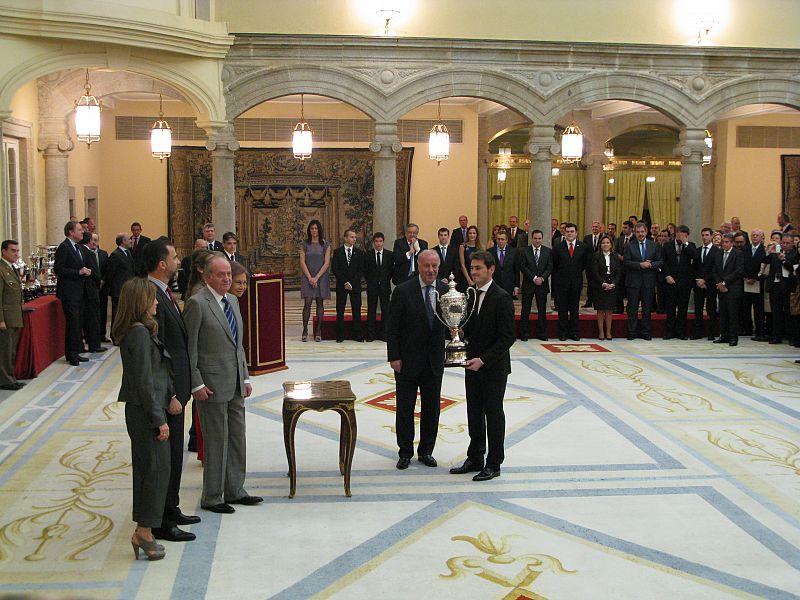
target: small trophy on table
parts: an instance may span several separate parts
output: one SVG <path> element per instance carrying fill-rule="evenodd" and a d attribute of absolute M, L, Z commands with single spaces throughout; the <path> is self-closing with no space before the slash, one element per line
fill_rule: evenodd
<path fill-rule="evenodd" d="M 436 317 L 448 328 L 456 331 L 452 339 L 446 344 L 444 364 L 445 367 L 463 367 L 467 360 L 467 343 L 460 340 L 457 330 L 465 324 L 476 310 L 477 304 L 477 295 L 474 288 L 468 288 L 466 294 L 457 291 L 454 277 L 451 273 L 448 285 L 449 291 L 442 295 L 435 291 L 437 301 L 441 310 L 441 318 L 437 312 Z M 467 315 L 468 298 L 471 292 L 473 299 L 472 309 Z"/>

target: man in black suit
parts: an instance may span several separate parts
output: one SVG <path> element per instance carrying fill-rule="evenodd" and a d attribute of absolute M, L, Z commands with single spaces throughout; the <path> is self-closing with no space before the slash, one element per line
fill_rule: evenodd
<path fill-rule="evenodd" d="M 519 263 L 517 250 L 508 244 L 508 237 L 505 230 L 500 230 L 496 236 L 496 243 L 489 251 L 492 255 L 495 261 L 495 268 L 493 274 L 493 280 L 509 294 L 515 299 L 519 293 Z"/>
<path fill-rule="evenodd" d="M 740 313 L 740 304 L 743 292 L 744 257 L 741 251 L 733 246 L 734 234 L 729 232 L 722 236 L 721 250 L 715 257 L 713 272 L 713 281 L 717 291 L 719 303 L 720 335 L 713 343 L 727 343 L 731 346 L 736 346 L 738 342 L 738 333 Z"/>
<path fill-rule="evenodd" d="M 178 526 L 199 523 L 200 517 L 184 515 L 179 508 L 179 492 L 183 467 L 184 410 L 191 395 L 191 370 L 187 347 L 188 335 L 182 315 L 169 286 L 169 282 L 177 270 L 179 262 L 175 249 L 170 241 L 162 238 L 150 242 L 144 252 L 144 258 L 149 280 L 156 288 L 157 306 L 155 318 L 158 325 L 158 336 L 169 355 L 172 368 L 174 396 L 166 410 L 166 418 L 169 429 L 170 459 L 171 469 L 163 518 L 161 527 L 152 529 L 155 538 L 178 542 L 195 540 L 195 534 L 181 530 Z"/>
<path fill-rule="evenodd" d="M 714 340 L 717 323 L 717 291 L 713 281 L 713 265 L 719 249 L 712 244 L 713 229 L 706 227 L 701 230 L 702 247 L 698 248 L 697 258 L 695 262 L 695 279 L 694 296 L 695 300 L 694 323 L 694 332 L 693 339 L 700 339 L 703 335 L 703 308 L 705 304 L 707 314 L 709 319 L 707 335 L 709 341 Z"/>
<path fill-rule="evenodd" d="M 247 261 L 243 255 L 238 252 L 238 237 L 232 232 L 227 232 L 223 234 L 223 250 L 230 262 L 238 262 L 246 269 L 248 269 Z"/>
<path fill-rule="evenodd" d="M 82 335 L 84 305 L 87 299 L 87 289 L 88 281 L 92 274 L 92 270 L 85 263 L 86 258 L 82 249 L 83 232 L 81 224 L 76 221 L 68 221 L 63 228 L 66 238 L 57 248 L 54 260 L 54 270 L 57 277 L 57 296 L 61 301 L 66 323 L 65 332 L 65 359 L 73 366 L 78 366 L 80 362 L 87 362 L 87 358 L 80 356 L 84 349 Z"/>
<path fill-rule="evenodd" d="M 142 225 L 138 222 L 131 223 L 130 249 L 134 264 L 134 275 L 139 276 L 146 276 L 146 271 L 143 260 L 143 252 L 145 247 L 151 240 L 150 238 L 141 234 L 142 230 Z"/>
<path fill-rule="evenodd" d="M 624 267 L 624 250 L 627 245 L 633 238 L 633 224 L 629 219 L 623 223 L 621 236 L 617 237 L 614 243 L 614 250 L 619 257 L 622 267 L 622 280 L 620 285 L 616 287 L 617 291 L 615 314 L 624 314 L 625 310 L 625 305 L 626 289 L 624 283 L 625 272 Z"/>
<path fill-rule="evenodd" d="M 782 212 L 778 214 L 777 219 L 778 228 L 780 229 L 781 233 L 788 233 L 793 231 L 794 227 L 790 220 L 788 213 Z"/>
<path fill-rule="evenodd" d="M 591 252 L 586 245 L 576 240 L 577 234 L 575 223 L 565 223 L 565 239 L 554 247 L 552 253 L 553 260 L 554 288 L 558 298 L 559 340 L 564 341 L 569 337 L 574 341 L 580 341 L 579 332 L 579 305 L 581 292 L 583 284 L 583 273 L 586 269 Z"/>
<path fill-rule="evenodd" d="M 591 233 L 586 235 L 583 240 L 583 242 L 589 249 L 591 254 L 597 253 L 599 240 L 601 233 L 601 225 L 597 220 L 591 223 Z M 587 269 L 586 278 L 587 276 L 587 299 L 583 307 L 588 308 L 593 306 L 594 285 L 592 283 L 589 279 L 591 275 Z"/>
<path fill-rule="evenodd" d="M 542 245 L 543 237 L 543 232 L 537 229 L 531 233 L 532 245 L 525 248 L 520 259 L 520 267 L 522 274 L 522 299 L 520 323 L 520 338 L 523 342 L 528 340 L 529 326 L 529 320 L 533 299 L 536 298 L 537 312 L 536 336 L 539 340 L 547 341 L 546 327 L 547 298 L 549 291 L 549 279 L 553 269 L 552 254 L 551 249 Z"/>
<path fill-rule="evenodd" d="M 432 250 L 420 251 L 418 276 L 408 280 L 395 288 L 393 292 L 386 331 L 388 360 L 394 372 L 396 384 L 396 434 L 399 450 L 398 469 L 407 469 L 414 454 L 414 412 L 418 389 L 420 394 L 421 411 L 420 424 L 420 439 L 417 449 L 418 460 L 430 468 L 438 465 L 432 455 L 438 432 L 441 386 L 444 368 L 445 326 L 435 317 L 436 305 L 435 290 L 442 294 L 447 293 L 447 287 L 437 279 L 439 260 L 437 253 Z"/>
<path fill-rule="evenodd" d="M 525 231 L 518 228 L 518 216 L 511 216 L 509 219 L 509 231 L 508 244 L 513 247 L 519 250 L 520 254 L 528 245 L 528 233 Z"/>
<path fill-rule="evenodd" d="M 105 276 L 105 283 L 112 301 L 112 329 L 115 318 L 123 284 L 129 279 L 134 276 L 135 266 L 134 260 L 130 249 L 131 245 L 131 240 L 126 234 L 122 233 L 116 236 L 117 248 L 110 254 Z"/>
<path fill-rule="evenodd" d="M 625 283 L 627 290 L 628 303 L 627 308 L 627 339 L 634 340 L 637 334 L 644 340 L 651 340 L 650 319 L 657 280 L 658 270 L 662 264 L 661 247 L 652 240 L 647 238 L 648 230 L 645 222 L 637 222 L 634 228 L 636 239 L 629 242 L 624 251 L 624 265 L 626 273 Z M 641 304 L 641 320 L 638 319 L 639 304 Z"/>
<path fill-rule="evenodd" d="M 393 250 L 393 283 L 397 285 L 415 276 L 417 272 L 417 257 L 420 252 L 428 248 L 426 240 L 418 239 L 419 227 L 413 223 L 409 223 L 405 229 L 405 237 L 395 240 Z"/>
<path fill-rule="evenodd" d="M 332 271 L 336 279 L 336 324 L 337 342 L 341 343 L 344 339 L 344 318 L 347 298 L 350 298 L 352 318 L 352 339 L 359 342 L 363 342 L 361 327 L 361 282 L 364 272 L 364 252 L 355 247 L 356 233 L 351 229 L 346 229 L 343 237 L 344 243 L 334 251 L 331 264 Z"/>
<path fill-rule="evenodd" d="M 371 342 L 375 339 L 385 339 L 385 330 L 389 312 L 389 301 L 391 293 L 391 281 L 393 265 L 392 256 L 384 247 L 384 233 L 377 232 L 373 234 L 373 249 L 365 254 L 365 261 L 364 274 L 366 282 L 368 307 L 367 324 L 367 341 Z M 379 300 L 381 312 L 381 328 L 376 328 L 376 319 L 377 307 Z"/>
<path fill-rule="evenodd" d="M 92 233 L 91 242 L 89 246 L 96 256 L 100 269 L 101 281 L 99 293 L 100 300 L 99 311 L 99 322 L 101 337 L 101 342 L 111 342 L 107 335 L 108 293 L 108 288 L 105 282 L 105 278 L 109 256 L 108 252 L 99 247 L 100 241 L 97 233 Z"/>
<path fill-rule="evenodd" d="M 493 281 L 494 259 L 489 252 L 477 251 L 471 255 L 471 277 L 477 289 L 477 308 L 464 326 L 468 358 L 465 367 L 465 379 L 468 425 L 470 441 L 465 462 L 461 466 L 450 469 L 450 473 L 459 474 L 478 471 L 472 481 L 486 481 L 499 476 L 504 456 L 505 417 L 503 409 L 503 401 L 508 376 L 511 372 L 510 349 L 515 340 L 515 324 L 513 299 Z"/>
<path fill-rule="evenodd" d="M 208 250 L 223 252 L 225 247 L 215 238 L 215 225 L 209 222 L 204 224 L 202 234 Z"/>
<path fill-rule="evenodd" d="M 560 227 L 558 219 L 553 218 L 551 221 L 551 248 L 555 248 L 555 245 L 561 240 L 562 236 Z"/>
<path fill-rule="evenodd" d="M 466 215 L 460 215 L 458 219 L 459 223 L 459 227 L 453 229 L 450 238 L 452 247 L 458 251 L 458 248 L 467 240 L 468 218 Z"/>
<path fill-rule="evenodd" d="M 743 322 L 751 323 L 752 341 L 768 341 L 769 337 L 765 334 L 764 311 L 764 302 L 763 283 L 759 277 L 760 269 L 766 255 L 766 250 L 764 244 L 764 232 L 760 229 L 753 229 L 751 233 L 751 245 L 744 250 L 744 292 L 742 302 Z"/>
<path fill-rule="evenodd" d="M 90 352 L 99 353 L 107 351 L 101 345 L 102 337 L 100 323 L 100 290 L 102 283 L 102 273 L 97 252 L 96 234 L 93 235 L 84 229 L 82 249 L 84 257 L 84 264 L 91 269 L 92 274 L 86 283 L 86 298 L 83 311 L 83 335 Z"/>
<path fill-rule="evenodd" d="M 459 268 L 459 263 L 458 246 L 449 243 L 450 233 L 448 229 L 443 227 L 438 230 L 439 245 L 434 247 L 440 259 L 440 264 L 437 278 L 447 285 L 451 274 L 456 275 Z"/>
<path fill-rule="evenodd" d="M 666 322 L 664 339 L 677 338 L 683 340 L 688 339 L 687 318 L 689 299 L 694 283 L 694 261 L 698 250 L 693 242 L 688 241 L 690 230 L 686 225 L 679 225 L 676 230 L 676 239 L 667 241 L 662 248 L 663 252 L 663 259 L 662 270 L 665 282 L 665 300 Z"/>
<path fill-rule="evenodd" d="M 791 232 L 782 234 L 781 244 L 770 244 L 763 260 L 769 267 L 765 283 L 765 291 L 770 294 L 770 306 L 772 314 L 772 329 L 770 333 L 770 344 L 780 344 L 786 336 L 787 324 L 790 317 L 790 296 L 797 284 L 797 279 L 793 267 L 798 264 L 798 253 L 794 246 L 794 242 Z"/>

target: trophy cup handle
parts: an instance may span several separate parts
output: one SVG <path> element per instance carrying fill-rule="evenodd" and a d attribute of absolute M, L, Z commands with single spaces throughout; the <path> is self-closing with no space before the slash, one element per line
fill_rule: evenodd
<path fill-rule="evenodd" d="M 449 332 L 450 327 L 441 317 L 438 311 L 434 307 L 434 315 L 438 321 L 442 323 Z M 439 306 L 440 292 L 434 287 L 433 291 L 437 306 Z"/>
<path fill-rule="evenodd" d="M 476 289 L 472 287 L 468 287 L 465 294 L 469 297 L 471 292 L 473 299 L 472 307 L 467 317 L 462 324 L 462 327 L 470 319 L 475 312 L 477 308 L 477 293 Z"/>

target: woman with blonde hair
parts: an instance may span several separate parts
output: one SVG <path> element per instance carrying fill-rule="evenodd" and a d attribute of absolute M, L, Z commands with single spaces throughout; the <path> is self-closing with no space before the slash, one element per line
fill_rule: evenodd
<path fill-rule="evenodd" d="M 125 403 L 125 418 L 128 434 L 131 440 L 133 488 L 133 520 L 138 524 L 130 541 L 138 561 L 140 549 L 148 560 L 159 560 L 165 557 L 165 548 L 156 542 L 151 529 L 161 527 L 171 469 L 170 464 L 169 428 L 166 421 L 166 413 L 171 401 L 177 402 L 173 392 L 170 358 L 157 336 L 158 326 L 154 319 L 157 303 L 155 286 L 145 279 L 134 277 L 123 285 L 113 330 L 114 338 L 119 341 L 123 370 L 122 383 L 117 401 Z"/>

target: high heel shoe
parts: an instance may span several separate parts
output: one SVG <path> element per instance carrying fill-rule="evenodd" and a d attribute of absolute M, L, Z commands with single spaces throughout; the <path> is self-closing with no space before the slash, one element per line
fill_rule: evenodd
<path fill-rule="evenodd" d="M 139 560 L 139 548 L 143 551 L 146 558 L 150 561 L 160 560 L 165 557 L 165 547 L 156 543 L 155 539 L 148 541 L 134 533 L 131 539 L 131 542 L 136 560 Z"/>

